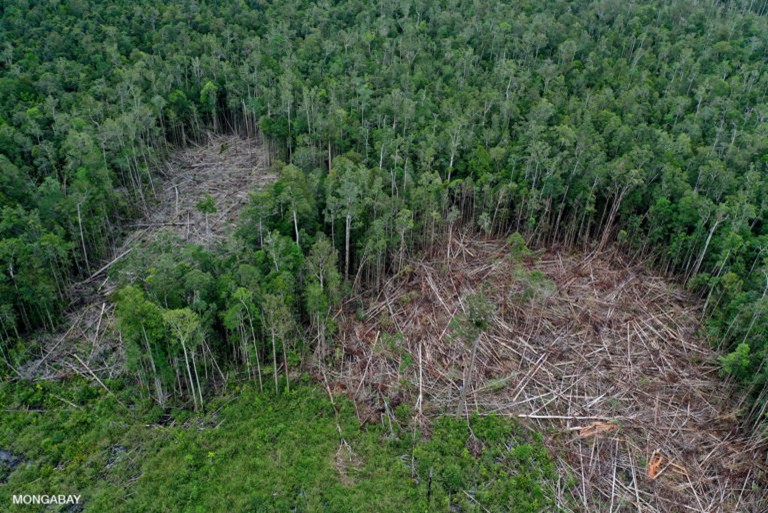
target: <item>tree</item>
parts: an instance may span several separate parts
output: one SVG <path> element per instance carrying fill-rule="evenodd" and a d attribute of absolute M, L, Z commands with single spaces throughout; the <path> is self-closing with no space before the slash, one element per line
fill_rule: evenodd
<path fill-rule="evenodd" d="M 240 358 L 247 366 L 249 376 L 255 375 L 259 384 L 259 388 L 263 393 L 263 388 L 260 352 L 255 326 L 258 320 L 258 309 L 255 303 L 255 298 L 252 292 L 243 287 L 239 287 L 232 293 L 229 303 L 229 307 L 223 314 L 224 324 L 229 330 L 236 333 L 239 342 Z M 256 373 L 252 372 L 252 364 L 254 360 L 256 365 Z"/>
<path fill-rule="evenodd" d="M 278 371 L 279 363 L 277 354 L 278 352 L 277 347 L 279 342 L 282 347 L 283 364 L 286 378 L 286 389 L 290 390 L 290 382 L 287 355 L 290 333 L 293 327 L 293 319 L 291 313 L 283 299 L 275 294 L 269 293 L 264 295 L 261 303 L 265 329 L 271 342 L 272 353 L 273 375 L 276 395 L 280 393 L 278 377 Z"/>
<path fill-rule="evenodd" d="M 365 208 L 366 196 L 370 173 L 366 168 L 345 157 L 340 157 L 334 160 L 334 167 L 329 174 L 327 182 L 326 213 L 327 220 L 332 223 L 341 218 L 344 222 L 345 243 L 344 278 L 348 280 L 349 276 L 352 231 L 353 221 L 357 220 Z"/>
<path fill-rule="evenodd" d="M 408 209 L 402 209 L 398 214 L 395 222 L 399 240 L 398 263 L 398 271 L 402 269 L 402 264 L 406 249 L 406 234 L 408 234 L 414 229 L 413 212 Z"/>
<path fill-rule="evenodd" d="M 131 285 L 120 290 L 117 295 L 117 315 L 118 325 L 123 341 L 127 344 L 128 364 L 135 372 L 141 372 L 147 361 L 152 374 L 150 380 L 154 383 L 155 393 L 154 400 L 162 406 L 169 397 L 164 388 L 164 375 L 161 371 L 167 367 L 166 351 L 163 346 L 165 339 L 165 326 L 162 310 L 153 303 L 147 300 L 145 294 L 138 288 Z"/>
<path fill-rule="evenodd" d="M 210 114 L 214 131 L 218 131 L 218 118 L 217 114 L 218 92 L 218 87 L 211 81 L 207 81 L 200 92 L 200 102 L 203 112 Z"/>
<path fill-rule="evenodd" d="M 206 234 L 210 237 L 209 215 L 214 214 L 217 210 L 215 202 L 211 195 L 207 194 L 196 206 L 197 210 L 203 213 L 205 221 L 206 230 Z"/>
<path fill-rule="evenodd" d="M 314 211 L 314 200 L 306 174 L 294 165 L 289 164 L 283 167 L 280 172 L 280 178 L 271 187 L 272 191 L 282 211 L 284 205 L 289 213 L 290 212 L 293 223 L 296 244 L 300 246 L 299 223 L 299 219 L 308 220 Z"/>
<path fill-rule="evenodd" d="M 162 312 L 162 316 L 175 340 L 182 348 L 187 376 L 187 384 L 193 400 L 195 411 L 204 407 L 203 396 L 196 364 L 195 351 L 202 341 L 201 323 L 197 314 L 188 308 L 180 308 L 182 309 L 166 310 Z"/>
<path fill-rule="evenodd" d="M 316 356 L 320 361 L 325 357 L 327 348 L 326 339 L 326 334 L 332 323 L 330 310 L 339 300 L 339 289 L 341 278 L 337 267 L 338 257 L 337 252 L 325 235 L 321 233 L 310 251 L 309 255 L 305 261 L 306 276 L 305 295 L 305 304 L 317 336 Z"/>

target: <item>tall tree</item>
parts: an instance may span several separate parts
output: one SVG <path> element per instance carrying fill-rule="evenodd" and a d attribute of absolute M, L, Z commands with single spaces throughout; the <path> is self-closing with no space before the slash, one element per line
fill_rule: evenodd
<path fill-rule="evenodd" d="M 337 268 L 338 258 L 337 251 L 325 235 L 321 233 L 313 246 L 305 262 L 306 275 L 305 300 L 307 311 L 311 318 L 311 322 L 316 332 L 317 342 L 315 353 L 318 359 L 322 360 L 327 352 L 327 343 L 326 339 L 328 328 L 332 325 L 331 308 L 336 305 L 339 299 L 341 278 Z"/>

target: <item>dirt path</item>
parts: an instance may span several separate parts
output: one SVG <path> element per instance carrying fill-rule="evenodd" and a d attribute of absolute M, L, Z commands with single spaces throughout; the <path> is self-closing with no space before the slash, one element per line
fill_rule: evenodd
<path fill-rule="evenodd" d="M 453 241 L 450 260 L 444 256 L 409 262 L 406 273 L 391 279 L 380 296 L 366 299 L 365 321 L 355 312 L 348 312 L 340 319 L 339 336 L 344 353 L 342 369 L 327 374 L 332 389 L 355 399 L 362 422 L 385 422 L 397 403 L 415 404 L 416 419 L 456 412 L 463 382 L 468 388 L 466 412 L 494 413 L 515 418 L 543 435 L 564 476 L 555 486 L 565 511 L 606 512 L 767 511 L 768 490 L 765 441 L 741 432 L 737 420 L 741 394 L 718 376 L 717 355 L 698 334 L 700 304 L 686 292 L 642 268 L 629 266 L 614 254 L 585 261 L 582 254 L 544 253 L 538 259 L 509 259 L 510 249 L 504 242 L 466 239 Z M 454 322 L 465 312 L 467 295 L 480 290 L 496 308 L 489 328 L 481 335 L 474 375 L 467 376 L 471 343 L 460 336 Z M 567 487 L 568 476 L 575 482 Z"/>

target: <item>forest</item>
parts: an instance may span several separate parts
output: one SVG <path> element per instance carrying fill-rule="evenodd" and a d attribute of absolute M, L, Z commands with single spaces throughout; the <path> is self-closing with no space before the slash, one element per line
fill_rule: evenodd
<path fill-rule="evenodd" d="M 88 407 L 126 423 L 215 422 L 220 409 L 231 417 L 229 429 L 248 425 L 228 400 L 246 409 L 257 403 L 283 428 L 292 420 L 279 411 L 304 403 L 336 420 L 326 434 L 347 432 L 371 453 L 379 429 L 394 460 L 409 450 L 410 470 L 390 480 L 414 479 L 415 489 L 395 488 L 422 510 L 491 511 L 636 511 L 681 511 L 682 498 L 647 499 L 627 483 L 627 503 L 580 488 L 591 476 L 553 476 L 557 451 L 541 449 L 541 433 L 500 421 L 479 405 L 472 377 L 488 367 L 489 343 L 510 315 L 527 321 L 518 338 L 532 344 L 528 326 L 549 318 L 543 333 L 555 333 L 554 296 L 591 272 L 629 282 L 616 267 L 620 262 L 652 283 L 637 296 L 669 309 L 634 309 L 647 317 L 634 329 L 658 335 L 664 345 L 685 347 L 687 365 L 730 393 L 734 431 L 749 439 L 757 462 L 727 494 L 740 504 L 754 493 L 751 512 L 763 509 L 768 375 L 768 1 L 468 0 L 175 1 L 7 0 L 0 8 L 0 396 L 10 416 L 0 423 L 0 449 L 17 429 L 54 429 L 55 421 L 26 423 L 19 411 Z M 425 393 L 421 331 L 405 329 L 402 315 L 429 294 L 449 316 L 432 337 L 462 347 L 463 370 L 434 380 L 453 392 L 446 401 L 436 385 Z M 343 511 L 363 507 L 306 497 L 300 478 L 284 503 L 239 504 L 241 511 Z M 93 349 L 65 343 L 78 310 L 98 298 Z M 465 435 L 476 460 L 451 463 L 435 455 Z M 479 474 L 517 471 L 515 483 L 481 491 Z M 613 310 L 594 310 L 589 321 L 605 342 Z M 497 455 L 510 433 L 528 444 L 508 461 Z M 559 369 L 534 358 L 518 390 L 542 367 L 552 379 Z M 215 477 L 214 456 L 184 463 Z M 645 466 L 664 461 L 674 472 L 674 458 L 647 451 Z M 703 488 L 687 498 L 697 510 L 729 511 L 703 505 Z M 62 450 L 45 462 L 53 468 L 78 458 Z M 696 324 L 685 313 L 672 297 L 695 304 Z M 505 296 L 492 287 L 512 279 L 519 289 Z M 167 504 L 156 511 L 197 511 L 188 496 L 184 508 Z M 693 338 L 704 341 L 701 357 L 688 355 Z M 669 332 L 653 323 L 675 311 Z M 588 417 L 596 430 L 612 430 L 602 417 Z M 366 342 L 358 355 L 348 348 L 353 337 Z M 91 512 L 109 503 L 92 493 Z M 125 511 L 155 511 L 137 503 L 123 506 Z M 395 293 L 403 309 L 380 301 Z M 453 300 L 439 281 L 451 276 Z M 418 461 L 443 464 L 437 475 Z M 588 293 L 623 293 L 623 285 Z M 500 378 L 486 386 L 500 390 L 508 383 Z M 0 452 L 0 471 L 12 461 Z"/>

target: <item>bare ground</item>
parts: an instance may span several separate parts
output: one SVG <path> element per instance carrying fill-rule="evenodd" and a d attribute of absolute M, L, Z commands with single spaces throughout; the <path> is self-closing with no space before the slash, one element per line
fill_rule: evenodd
<path fill-rule="evenodd" d="M 737 420 L 739 391 L 719 377 L 718 357 L 698 334 L 700 304 L 686 292 L 642 268 L 630 266 L 614 254 L 587 259 L 581 254 L 546 253 L 520 261 L 509 258 L 510 249 L 504 242 L 457 238 L 450 245 L 450 254 L 408 263 L 377 297 L 359 298 L 357 312 L 346 311 L 339 316 L 342 363 L 339 369 L 326 371 L 329 390 L 354 398 L 361 422 L 396 421 L 390 411 L 401 402 L 414 405 L 417 423 L 442 413 L 455 414 L 464 377 L 468 383 L 467 413 L 498 414 L 517 418 L 529 428 L 542 432 L 562 475 L 554 490 L 564 511 L 607 512 L 763 512 L 768 510 L 766 440 L 742 432 Z M 480 340 L 474 376 L 466 377 L 471 347 L 458 333 L 452 321 L 465 311 L 467 294 L 481 290 L 495 306 L 492 322 Z"/>

